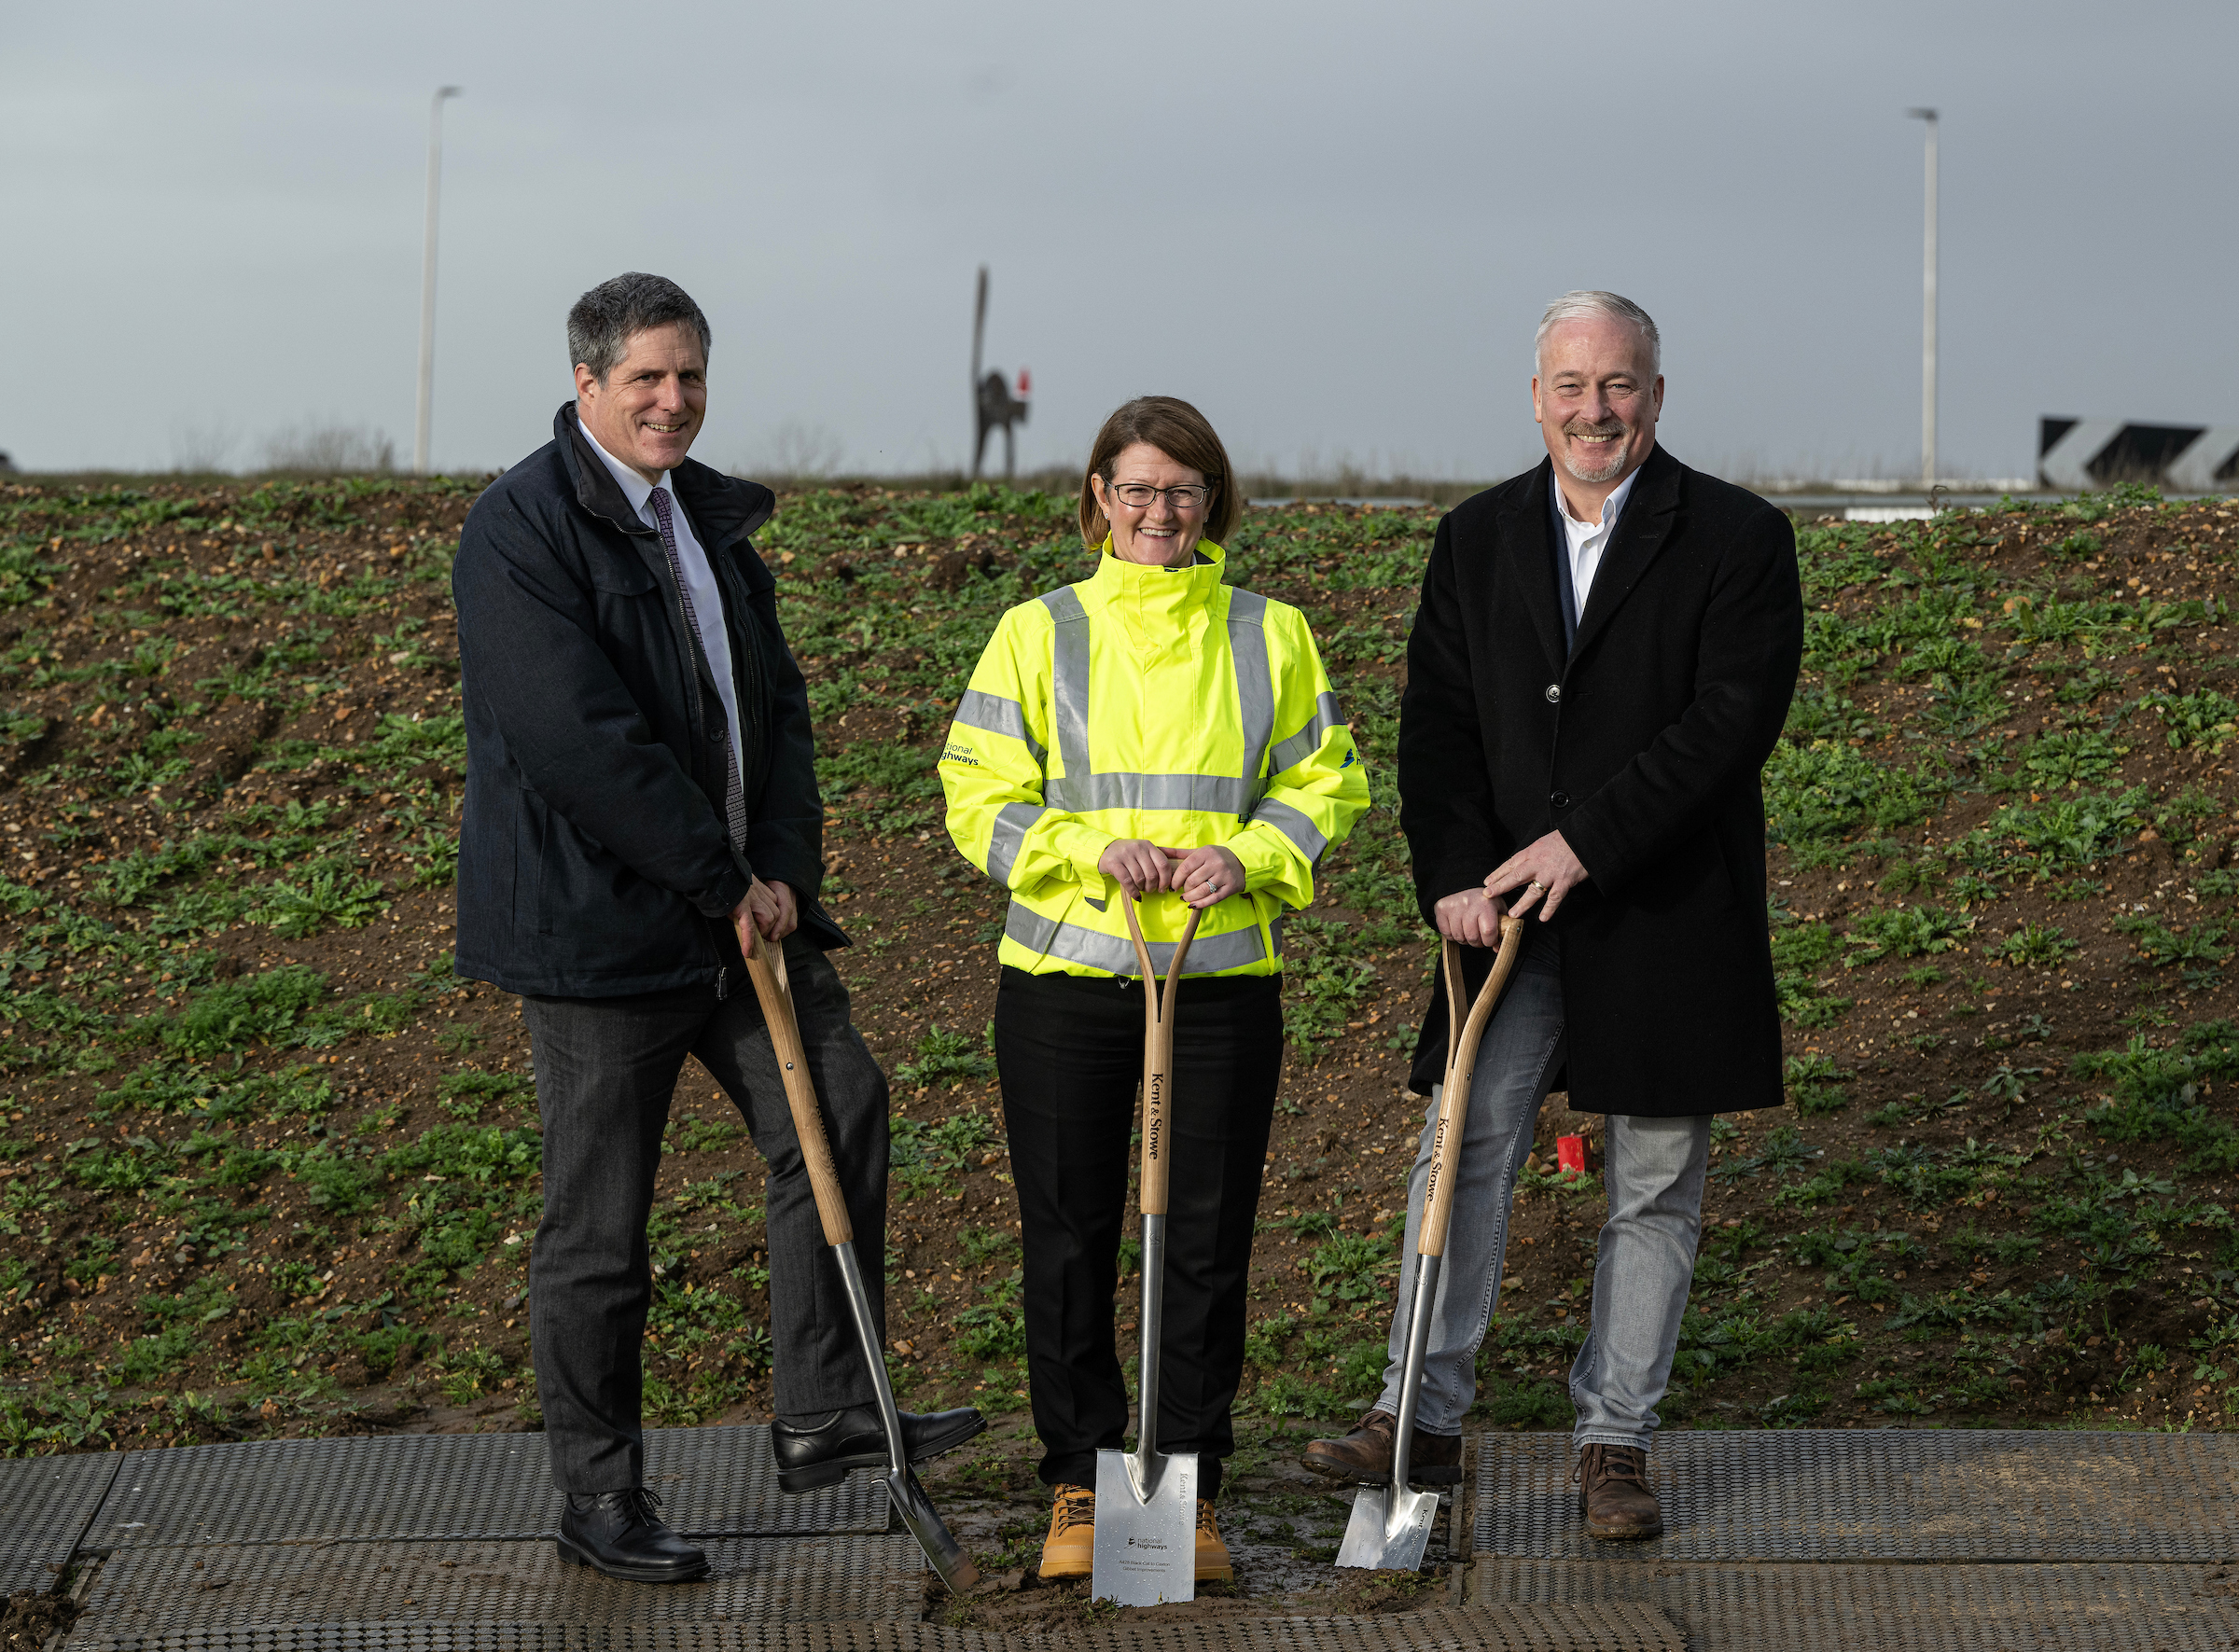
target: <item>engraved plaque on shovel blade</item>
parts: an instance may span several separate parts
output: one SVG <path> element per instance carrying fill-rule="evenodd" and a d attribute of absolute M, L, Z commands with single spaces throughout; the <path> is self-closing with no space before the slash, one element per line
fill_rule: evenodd
<path fill-rule="evenodd" d="M 1138 1492 L 1127 1455 L 1117 1451 L 1099 1451 L 1092 1585 L 1092 1597 L 1124 1605 L 1151 1605 L 1194 1599 L 1195 1505 L 1195 1453 L 1162 1458 L 1162 1472 L 1155 1472 L 1147 1499 Z"/>

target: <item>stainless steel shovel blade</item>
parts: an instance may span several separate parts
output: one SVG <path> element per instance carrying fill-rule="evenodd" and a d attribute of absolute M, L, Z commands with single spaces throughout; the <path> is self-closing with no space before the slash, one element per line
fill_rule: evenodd
<path fill-rule="evenodd" d="M 860 1342 L 869 1365 L 875 1397 L 888 1443 L 890 1466 L 883 1479 L 893 1506 L 936 1572 L 952 1592 L 962 1595 L 977 1585 L 980 1575 L 942 1522 L 908 1462 L 899 1417 L 885 1368 L 869 1298 L 852 1242 L 843 1242 L 833 1247 Z"/>
<path fill-rule="evenodd" d="M 1431 1318 L 1442 1257 L 1418 1255 L 1391 1480 L 1383 1486 L 1360 1487 L 1336 1562 L 1339 1567 L 1419 1571 L 1441 1499 L 1437 1492 L 1418 1492 L 1408 1486 L 1414 1425 Z"/>
<path fill-rule="evenodd" d="M 1441 1500 L 1438 1491 L 1400 1491 L 1386 1486 L 1360 1487 L 1336 1562 L 1340 1567 L 1419 1571 Z"/>
<path fill-rule="evenodd" d="M 1157 1448 L 1165 1215 L 1162 1211 L 1142 1215 L 1143 1270 L 1138 1450 L 1133 1454 L 1107 1449 L 1098 1452 L 1092 1595 L 1125 1605 L 1150 1605 L 1193 1600 L 1198 1462 L 1196 1452 L 1163 1454 Z"/>
<path fill-rule="evenodd" d="M 1093 1597 L 1125 1605 L 1151 1605 L 1194 1599 L 1197 1453 L 1131 1453 L 1106 1450 L 1098 1452 L 1092 1582 Z"/>
<path fill-rule="evenodd" d="M 980 1574 L 945 1527 L 911 1469 L 890 1471 L 883 1478 L 891 1502 L 907 1530 L 915 1537 L 932 1567 L 953 1593 L 962 1595 L 977 1586 Z"/>

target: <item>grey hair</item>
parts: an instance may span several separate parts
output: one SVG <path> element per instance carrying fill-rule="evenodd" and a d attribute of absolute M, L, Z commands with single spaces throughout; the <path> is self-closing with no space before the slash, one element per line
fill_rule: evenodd
<path fill-rule="evenodd" d="M 682 288 L 665 277 L 639 272 L 628 272 L 610 279 L 585 292 L 569 311 L 566 326 L 571 364 L 586 365 L 602 384 L 626 353 L 630 338 L 647 329 L 684 323 L 696 330 L 704 360 L 712 343 L 711 330 L 702 312 Z"/>
<path fill-rule="evenodd" d="M 1535 337 L 1535 369 L 1542 362 L 1545 342 L 1551 329 L 1564 322 L 1592 317 L 1605 317 L 1620 321 L 1636 328 L 1645 337 L 1649 349 L 1651 376 L 1661 373 L 1661 340 L 1656 324 L 1643 308 L 1620 295 L 1597 289 L 1578 289 L 1563 295 L 1547 306 Z"/>

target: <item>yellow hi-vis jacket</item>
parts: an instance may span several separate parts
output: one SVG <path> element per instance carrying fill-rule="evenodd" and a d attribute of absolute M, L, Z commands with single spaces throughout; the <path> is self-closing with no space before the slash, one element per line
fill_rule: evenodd
<path fill-rule="evenodd" d="M 1280 909 L 1311 903 L 1316 861 L 1345 835 L 1370 800 L 1359 756 L 1299 610 L 1224 583 L 1221 548 L 1201 543 L 1202 561 L 1180 570 L 1132 563 L 1114 555 L 1107 541 L 1096 574 L 1005 613 L 961 701 L 939 763 L 950 835 L 967 857 L 1012 892 L 999 961 L 1033 973 L 1138 974 L 1119 886 L 1097 864 L 1115 839 L 1143 839 L 1177 851 L 1218 843 L 1237 855 L 1246 888 L 1206 909 L 1184 967 L 1188 975 L 1265 975 L 1281 969 Z M 1139 916 L 1157 968 L 1167 968 L 1189 909 L 1170 891 L 1144 901 Z"/>

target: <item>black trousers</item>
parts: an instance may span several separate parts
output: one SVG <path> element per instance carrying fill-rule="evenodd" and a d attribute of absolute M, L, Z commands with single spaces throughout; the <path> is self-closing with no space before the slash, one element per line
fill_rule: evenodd
<path fill-rule="evenodd" d="M 531 1318 L 534 1359 L 555 1484 L 569 1493 L 598 1493 L 643 1484 L 641 1343 L 652 1296 L 647 1228 L 672 1096 L 686 1056 L 697 1056 L 735 1104 L 767 1164 L 765 1189 L 775 1410 L 791 1418 L 869 1403 L 874 1396 L 836 1259 L 825 1242 L 768 1029 L 752 988 L 734 969 L 726 999 L 711 986 L 604 999 L 524 997 L 521 1010 L 531 1038 L 543 1133 L 544 1213 L 532 1249 Z M 845 1188 L 861 1270 L 882 1328 L 888 1135 L 888 1084 L 850 1020 L 848 993 L 825 954 L 794 935 L 784 945 L 798 1020 L 841 1184 Z"/>
<path fill-rule="evenodd" d="M 1035 1426 L 1044 1445 L 1041 1481 L 1094 1486 L 1096 1451 L 1121 1447 L 1131 1409 L 1114 1340 L 1118 1244 L 1132 1215 L 1128 1191 L 1143 1049 L 1144 989 L 1138 981 L 1005 970 L 995 1004 L 995 1046 L 1022 1231 L 1024 1315 Z M 1199 1453 L 1202 1496 L 1216 1497 L 1233 1440 L 1231 1413 L 1243 1365 L 1248 1265 L 1283 1050 L 1280 977 L 1184 979 L 1177 986 L 1159 1437 L 1161 1450 Z"/>

